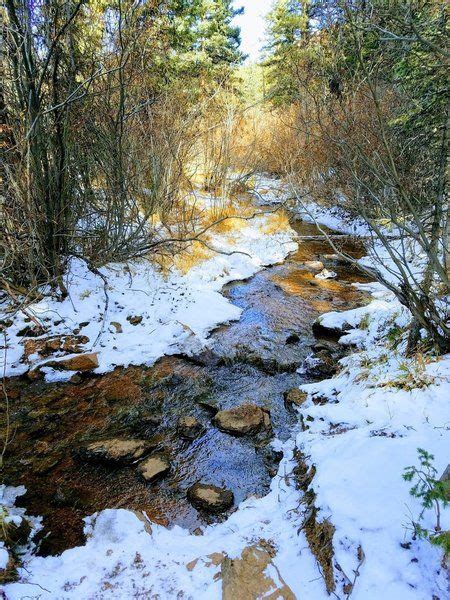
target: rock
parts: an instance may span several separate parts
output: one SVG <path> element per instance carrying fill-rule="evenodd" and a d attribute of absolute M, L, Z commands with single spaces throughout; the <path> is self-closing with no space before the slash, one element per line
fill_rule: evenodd
<path fill-rule="evenodd" d="M 89 444 L 85 447 L 79 449 L 77 453 L 79 457 L 85 460 L 122 464 L 126 464 L 134 461 L 140 458 L 151 449 L 151 445 L 148 441 L 142 440 L 113 438 L 95 442 Z"/>
<path fill-rule="evenodd" d="M 181 437 L 190 440 L 192 440 L 198 437 L 203 433 L 204 429 L 203 425 L 194 417 L 190 416 L 182 417 L 178 420 L 177 430 Z"/>
<path fill-rule="evenodd" d="M 278 471 L 279 464 L 283 457 L 283 452 L 275 450 L 274 448 L 269 445 L 263 448 L 258 451 L 261 455 L 263 460 L 264 465 L 267 470 L 270 477 L 274 477 Z"/>
<path fill-rule="evenodd" d="M 40 365 L 40 367 L 45 367 L 43 366 L 51 367 L 58 370 L 79 371 L 89 371 L 93 370 L 99 366 L 98 359 L 98 353 L 87 353 L 60 359 L 48 361 Z"/>
<path fill-rule="evenodd" d="M 342 351 L 341 347 L 335 342 L 331 341 L 322 340 L 322 341 L 314 343 L 311 347 L 315 353 L 319 353 L 324 351 L 331 355 Z"/>
<path fill-rule="evenodd" d="M 141 323 L 143 319 L 143 316 L 139 315 L 135 316 L 128 316 L 127 319 L 131 325 L 137 325 Z"/>
<path fill-rule="evenodd" d="M 349 260 L 348 260 L 343 256 L 334 253 L 332 254 L 324 254 L 323 257 L 325 260 L 329 260 L 339 264 L 344 265 L 349 264 Z"/>
<path fill-rule="evenodd" d="M 348 323 L 344 322 L 343 325 L 330 327 L 322 324 L 321 317 L 312 323 L 312 330 L 314 334 L 317 338 L 322 338 L 334 340 L 338 341 L 338 339 L 352 328 Z"/>
<path fill-rule="evenodd" d="M 313 271 L 317 271 L 319 272 L 323 270 L 324 269 L 324 265 L 322 262 L 317 260 L 318 261 L 306 261 L 303 263 L 305 267 Z"/>
<path fill-rule="evenodd" d="M 114 327 L 116 333 L 123 333 L 122 325 L 118 322 L 114 321 L 112 321 L 111 320 L 110 325 Z"/>
<path fill-rule="evenodd" d="M 17 336 L 22 337 L 38 337 L 43 335 L 47 331 L 42 326 L 34 325 L 35 326 L 30 325 L 26 325 L 26 326 L 17 332 Z"/>
<path fill-rule="evenodd" d="M 337 273 L 333 271 L 324 268 L 321 272 L 315 275 L 315 278 L 318 279 L 322 280 L 335 278 L 337 277 Z"/>
<path fill-rule="evenodd" d="M 257 433 L 264 427 L 270 426 L 270 420 L 269 415 L 258 406 L 253 404 L 245 404 L 231 409 L 219 411 L 214 418 L 214 422 L 220 430 L 236 435 L 240 435 L 253 434 Z"/>
<path fill-rule="evenodd" d="M 234 496 L 232 491 L 212 485 L 204 484 L 198 482 L 189 488 L 187 492 L 188 500 L 192 503 L 195 508 L 204 510 L 211 513 L 219 513 L 227 510 L 234 504 Z"/>
<path fill-rule="evenodd" d="M 255 545 L 243 549 L 241 558 L 233 559 L 225 557 L 221 563 L 222 583 L 222 600 L 251 599 L 263 598 L 269 600 L 295 600 L 295 596 L 272 563 L 271 553 L 267 550 Z M 271 577 L 270 572 L 278 574 L 275 580 Z"/>
<path fill-rule="evenodd" d="M 288 345 L 296 344 L 300 341 L 300 337 L 295 333 L 291 334 L 286 338 L 286 339 L 285 343 Z"/>
<path fill-rule="evenodd" d="M 323 254 L 323 258 L 326 260 L 331 260 L 335 261 L 339 259 L 339 257 L 337 254 L 333 253 L 331 254 Z"/>
<path fill-rule="evenodd" d="M 217 400 L 203 396 L 199 396 L 198 398 L 194 398 L 194 400 L 199 406 L 203 408 L 211 414 L 214 415 L 219 411 L 219 408 L 217 404 Z"/>
<path fill-rule="evenodd" d="M 90 339 L 86 336 L 74 336 L 58 336 L 41 339 L 28 339 L 24 341 L 24 359 L 27 361 L 30 356 L 36 354 L 45 357 L 59 351 L 70 353 L 75 353 L 82 352 L 81 345 L 86 344 Z"/>
<path fill-rule="evenodd" d="M 138 467 L 139 472 L 146 482 L 151 482 L 162 476 L 168 472 L 170 468 L 170 464 L 167 458 L 162 455 L 153 455 L 140 463 Z"/>
<path fill-rule="evenodd" d="M 305 392 L 303 392 L 297 388 L 292 388 L 285 391 L 283 396 L 284 398 L 285 405 L 289 407 L 296 406 L 300 406 L 307 400 L 308 394 Z"/>
<path fill-rule="evenodd" d="M 35 368 L 28 371 L 27 370 L 26 376 L 29 381 L 34 382 L 36 381 L 44 378 L 44 374 L 41 372 L 39 368 Z"/>

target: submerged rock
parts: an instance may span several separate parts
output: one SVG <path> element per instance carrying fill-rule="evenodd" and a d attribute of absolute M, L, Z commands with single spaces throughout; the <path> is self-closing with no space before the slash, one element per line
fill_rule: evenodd
<path fill-rule="evenodd" d="M 194 417 L 190 416 L 186 416 L 180 418 L 178 422 L 177 430 L 180 436 L 188 440 L 192 440 L 198 437 L 203 433 L 204 429 L 203 425 Z"/>
<path fill-rule="evenodd" d="M 296 344 L 300 342 L 300 338 L 298 334 L 294 333 L 292 333 L 287 338 L 286 337 L 285 344 L 290 345 Z"/>
<path fill-rule="evenodd" d="M 256 434 L 264 428 L 270 428 L 270 418 L 267 412 L 258 406 L 248 403 L 231 409 L 219 411 L 214 418 L 214 422 L 220 430 L 236 435 Z"/>
<path fill-rule="evenodd" d="M 162 476 L 168 472 L 170 468 L 170 464 L 167 458 L 162 455 L 155 455 L 146 459 L 139 464 L 138 470 L 143 478 L 148 482 L 153 481 Z"/>
<path fill-rule="evenodd" d="M 148 441 L 142 440 L 114 438 L 95 442 L 88 444 L 85 448 L 80 448 L 77 453 L 80 458 L 90 461 L 106 462 L 120 464 L 127 464 L 142 457 L 145 453 L 151 449 L 151 445 Z"/>
<path fill-rule="evenodd" d="M 234 496 L 232 491 L 209 484 L 196 483 L 188 489 L 187 496 L 189 500 L 197 509 L 201 509 L 211 513 L 219 513 L 227 510 L 234 504 Z"/>
<path fill-rule="evenodd" d="M 275 580 L 271 577 L 270 572 L 277 572 L 272 562 L 273 553 L 256 545 L 244 548 L 240 558 L 232 559 L 225 557 L 221 563 L 222 585 L 222 600 L 234 600 L 238 598 L 246 599 L 261 598 L 274 599 L 295 600 L 295 596 L 292 591 L 283 580 L 279 573 Z"/>

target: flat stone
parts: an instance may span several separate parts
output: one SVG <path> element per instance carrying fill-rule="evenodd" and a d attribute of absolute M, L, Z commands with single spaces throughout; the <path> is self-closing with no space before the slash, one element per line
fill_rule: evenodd
<path fill-rule="evenodd" d="M 47 366 L 58 370 L 79 371 L 88 371 L 93 370 L 99 366 L 98 359 L 98 353 L 87 353 L 60 359 L 48 361 L 40 366 L 41 367 Z"/>
<path fill-rule="evenodd" d="M 284 401 L 287 406 L 300 406 L 306 401 L 308 394 L 305 392 L 303 392 L 297 388 L 292 388 L 284 392 Z"/>
<path fill-rule="evenodd" d="M 318 261 L 305 261 L 303 264 L 310 270 L 319 272 L 323 270 L 324 269 L 324 265 L 321 261 L 317 260 Z"/>
<path fill-rule="evenodd" d="M 212 485 L 199 483 L 196 483 L 188 489 L 187 496 L 189 500 L 196 508 L 204 510 L 211 513 L 219 513 L 227 510 L 234 504 L 234 496 L 232 491 Z"/>
<path fill-rule="evenodd" d="M 188 440 L 192 440 L 198 437 L 203 433 L 204 429 L 203 425 L 194 417 L 190 416 L 186 416 L 180 418 L 177 425 L 177 430 L 180 436 Z"/>
<path fill-rule="evenodd" d="M 161 455 L 153 455 L 140 463 L 138 467 L 139 472 L 146 482 L 151 482 L 162 476 L 168 472 L 170 468 L 170 464 L 167 458 Z"/>
<path fill-rule="evenodd" d="M 150 444 L 146 440 L 112 438 L 110 439 L 94 442 L 79 450 L 78 454 L 82 459 L 90 461 L 107 462 L 119 464 L 124 464 L 132 462 L 142 457 L 149 449 Z"/>
<path fill-rule="evenodd" d="M 267 412 L 263 411 L 259 406 L 249 403 L 231 409 L 219 411 L 214 418 L 214 422 L 221 431 L 235 435 L 239 435 L 254 434 L 259 432 L 264 427 L 270 426 L 270 419 Z"/>
<path fill-rule="evenodd" d="M 251 599 L 263 598 L 267 600 L 295 600 L 295 596 L 292 591 L 287 585 L 279 573 L 275 580 L 271 577 L 270 572 L 278 572 L 272 562 L 271 554 L 265 549 L 254 545 L 243 549 L 241 558 L 233 559 L 225 557 L 221 563 L 222 585 L 222 600 Z M 272 569 L 268 569 L 271 565 Z"/>

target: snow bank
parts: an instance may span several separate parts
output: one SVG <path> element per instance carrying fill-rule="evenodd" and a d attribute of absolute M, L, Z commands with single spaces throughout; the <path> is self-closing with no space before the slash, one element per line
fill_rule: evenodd
<path fill-rule="evenodd" d="M 303 450 L 317 469 L 313 484 L 321 514 L 329 517 L 336 528 L 334 546 L 336 559 L 346 572 L 352 574 L 357 565 L 357 549 L 360 544 L 366 557 L 352 597 L 370 600 L 382 597 L 390 599 L 443 597 L 446 588 L 445 575 L 440 566 L 441 552 L 424 540 L 414 542 L 409 550 L 399 546 L 403 541 L 410 541 L 412 520 L 417 520 L 422 508 L 409 494 L 410 484 L 402 480 L 403 468 L 417 463 L 417 448 L 421 447 L 435 455 L 435 466 L 441 474 L 447 465 L 450 442 L 450 356 L 424 363 L 403 357 L 404 342 L 400 333 L 409 319 L 393 295 L 372 285 L 376 298 L 368 306 L 342 313 L 329 313 L 321 320 L 324 325 L 338 327 L 345 323 L 355 327 L 341 339 L 343 343 L 356 344 L 362 350 L 342 359 L 343 371 L 331 380 L 302 386 L 302 390 L 308 392 L 310 401 L 301 408 L 304 415 L 313 419 L 307 431 L 298 438 Z M 432 531 L 434 525 L 433 511 L 426 511 L 422 525 Z M 311 399 L 317 394 L 330 398 L 330 403 L 315 406 Z M 450 510 L 444 510 L 442 529 L 450 529 Z M 399 345 L 389 344 L 389 332 L 397 332 Z"/>

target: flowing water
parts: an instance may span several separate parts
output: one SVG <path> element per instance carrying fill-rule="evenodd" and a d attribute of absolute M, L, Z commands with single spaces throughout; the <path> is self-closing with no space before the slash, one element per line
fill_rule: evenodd
<path fill-rule="evenodd" d="M 14 435 L 6 456 L 5 483 L 26 486 L 27 492 L 18 502 L 32 514 L 43 515 L 44 528 L 40 537 L 40 554 L 54 554 L 83 542 L 83 517 L 101 509 L 119 507 L 145 511 L 152 520 L 169 525 L 178 524 L 193 530 L 222 517 L 209 517 L 196 511 L 186 499 L 186 489 L 198 480 L 230 488 L 234 493 L 236 505 L 250 495 L 265 495 L 280 458 L 267 444 L 268 439 L 230 436 L 214 427 L 211 420 L 215 411 L 251 402 L 270 410 L 274 436 L 286 440 L 298 416 L 284 405 L 283 392 L 311 379 L 312 374 L 297 372 L 314 346 L 312 323 L 321 314 L 330 310 L 343 310 L 362 304 L 366 298 L 350 284 L 363 278 L 351 268 L 322 257 L 332 251 L 324 240 L 309 239 L 318 233 L 314 226 L 298 220 L 292 225 L 300 236 L 307 236 L 297 251 L 280 264 L 261 271 L 247 281 L 234 282 L 224 287 L 223 293 L 244 311 L 239 321 L 220 327 L 212 334 L 210 348 L 195 358 L 176 356 L 163 358 L 151 368 L 132 367 L 101 376 L 86 376 L 77 384 L 26 383 L 19 379 L 8 381 Z M 171 459 L 171 471 L 165 478 L 151 485 L 142 481 L 133 466 L 116 469 L 81 461 L 77 456 L 77 449 L 87 442 L 109 437 L 141 438 L 158 435 L 160 449 Z M 197 417 L 205 427 L 205 433 L 193 442 L 183 441 L 176 432 L 178 417 L 189 415 Z M 317 280 L 303 263 L 319 259 L 339 276 L 334 280 Z M 357 243 L 348 240 L 345 250 L 359 257 L 364 251 Z"/>

